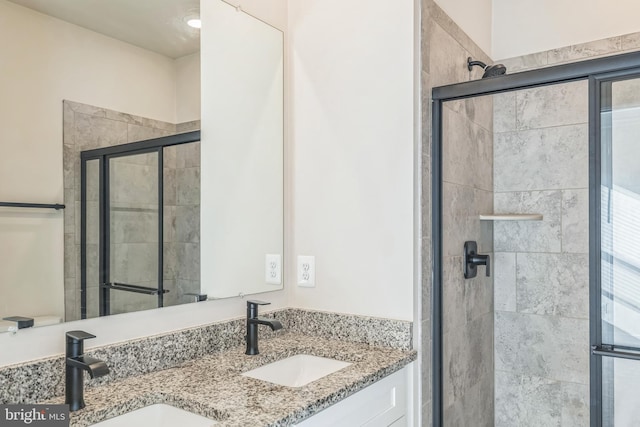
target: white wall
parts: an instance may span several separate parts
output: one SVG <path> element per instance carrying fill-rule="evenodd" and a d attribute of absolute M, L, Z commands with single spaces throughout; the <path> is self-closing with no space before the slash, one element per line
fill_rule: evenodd
<path fill-rule="evenodd" d="M 486 54 L 492 57 L 492 0 L 434 0 L 443 10 Z M 513 2 L 511 3 L 520 3 L 519 1 Z"/>
<path fill-rule="evenodd" d="M 582 0 L 578 2 L 574 0 L 493 0 L 493 58 L 503 59 L 606 38 L 640 31 L 640 3 L 636 0 Z"/>
<path fill-rule="evenodd" d="M 200 69 L 201 63 L 200 52 L 179 58 L 177 58 L 174 63 L 176 72 L 175 82 L 176 90 L 176 108 L 175 123 L 182 123 L 201 119 L 201 76 Z"/>
<path fill-rule="evenodd" d="M 364 0 L 298 0 L 289 3 L 289 38 L 290 42 L 293 164 L 292 177 L 293 187 L 293 255 L 313 255 L 316 259 L 316 288 L 301 288 L 289 283 L 293 304 L 299 307 L 409 320 L 413 320 L 413 92 L 414 4 L 412 0 L 387 0 L 372 2 Z"/>

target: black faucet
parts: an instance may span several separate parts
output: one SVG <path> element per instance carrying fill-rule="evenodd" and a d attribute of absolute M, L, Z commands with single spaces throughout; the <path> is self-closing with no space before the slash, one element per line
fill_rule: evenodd
<path fill-rule="evenodd" d="M 68 331 L 66 335 L 65 391 L 65 404 L 69 405 L 70 411 L 76 411 L 85 407 L 85 403 L 83 398 L 84 392 L 84 378 L 83 371 L 87 371 L 92 378 L 100 377 L 109 374 L 109 367 L 102 361 L 84 355 L 83 343 L 85 339 L 95 338 L 95 336 L 83 331 Z"/>
<path fill-rule="evenodd" d="M 246 350 L 245 354 L 250 355 L 255 355 L 259 354 L 258 345 L 258 325 L 264 325 L 269 326 L 273 331 L 282 329 L 282 325 L 280 321 L 258 316 L 258 305 L 267 305 L 271 303 L 255 300 L 249 300 L 247 303 L 247 319 L 246 323 L 247 327 L 246 344 Z"/>

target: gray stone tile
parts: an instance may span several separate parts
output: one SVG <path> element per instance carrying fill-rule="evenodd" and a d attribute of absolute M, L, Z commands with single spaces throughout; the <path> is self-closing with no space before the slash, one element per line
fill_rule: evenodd
<path fill-rule="evenodd" d="M 177 150 L 178 146 L 172 145 L 174 146 L 163 147 L 163 167 L 166 169 L 176 169 L 177 154 Z"/>
<path fill-rule="evenodd" d="M 74 145 L 69 145 L 63 144 L 63 176 L 64 188 L 66 189 L 75 187 L 75 173 L 76 157 L 80 155 L 77 153 Z"/>
<path fill-rule="evenodd" d="M 177 261 L 178 259 L 176 278 L 181 279 L 197 281 L 200 281 L 200 247 L 199 243 L 183 243 L 181 244 L 177 244 Z"/>
<path fill-rule="evenodd" d="M 423 261 L 422 264 L 421 284 L 422 282 L 421 291 L 421 320 L 425 321 L 430 320 L 431 314 L 431 290 L 432 286 L 431 273 L 432 258 L 430 244 L 431 246 L 431 239 L 427 238 L 421 239 L 423 249 L 422 254 Z"/>
<path fill-rule="evenodd" d="M 177 199 L 177 205 L 200 205 L 200 167 L 196 168 L 178 169 L 176 173 Z"/>
<path fill-rule="evenodd" d="M 563 190 L 562 195 L 562 251 L 574 253 L 589 253 L 589 195 L 587 189 L 578 190 Z"/>
<path fill-rule="evenodd" d="M 426 402 L 423 398 L 423 402 L 421 410 L 422 420 L 421 426 L 425 427 L 432 427 L 432 401 L 430 400 L 426 400 Z"/>
<path fill-rule="evenodd" d="M 541 68 L 547 65 L 547 51 L 542 51 L 544 52 L 535 53 L 512 58 L 504 59 L 495 62 L 501 63 L 507 67 L 507 73 L 510 74 L 522 71 Z"/>
<path fill-rule="evenodd" d="M 493 375 L 490 373 L 485 375 L 463 395 L 449 406 L 444 409 L 444 426 L 449 427 L 494 427 L 494 400 L 493 396 L 494 382 Z"/>
<path fill-rule="evenodd" d="M 129 243 L 123 244 L 111 245 L 111 279 L 114 282 L 129 283 L 145 282 L 157 277 L 158 265 L 158 250 L 157 243 Z"/>
<path fill-rule="evenodd" d="M 576 319 L 553 316 L 544 316 L 520 313 L 495 312 L 495 370 L 506 371 L 517 374 L 550 378 L 554 380 L 588 384 L 589 380 L 589 322 L 585 319 Z"/>
<path fill-rule="evenodd" d="M 200 167 L 200 142 L 196 142 L 192 143 L 189 143 L 176 146 L 176 168 L 183 168 Z"/>
<path fill-rule="evenodd" d="M 158 242 L 158 223 L 159 217 L 156 207 L 152 211 L 144 210 L 121 210 L 117 208 L 113 208 L 110 215 L 111 239 L 111 244 L 126 243 L 145 243 Z"/>
<path fill-rule="evenodd" d="M 442 322 L 443 333 L 447 334 L 451 331 L 456 332 L 464 329 L 467 322 L 467 316 L 465 308 L 465 280 L 462 273 L 463 264 L 461 256 L 447 256 L 443 258 L 443 296 L 443 317 Z"/>
<path fill-rule="evenodd" d="M 75 240 L 75 236 L 72 234 L 65 234 L 64 237 L 64 278 L 72 278 L 76 277 L 76 267 L 75 263 L 77 254 Z"/>
<path fill-rule="evenodd" d="M 87 286 L 86 293 L 86 310 L 87 318 L 92 318 L 99 317 L 99 289 L 97 285 L 95 286 Z"/>
<path fill-rule="evenodd" d="M 195 131 L 200 130 L 201 126 L 201 121 L 199 120 L 195 120 L 193 121 L 185 122 L 176 124 L 176 131 L 177 133 L 181 133 Z"/>
<path fill-rule="evenodd" d="M 88 244 L 98 244 L 99 242 L 100 231 L 99 224 L 99 202 L 87 202 L 86 221 L 87 221 L 86 232 L 86 239 Z M 80 202 L 76 202 L 76 213 L 78 220 L 76 223 L 76 243 L 81 244 L 81 234 L 79 230 L 80 222 Z"/>
<path fill-rule="evenodd" d="M 176 169 L 163 168 L 163 197 L 164 205 L 167 206 L 173 205 L 174 207 L 177 203 L 177 196 Z"/>
<path fill-rule="evenodd" d="M 494 303 L 496 311 L 516 311 L 516 253 L 498 252 L 494 254 L 492 265 L 494 276 Z"/>
<path fill-rule="evenodd" d="M 518 253 L 517 258 L 517 308 L 519 312 L 589 319 L 589 262 L 587 254 L 554 254 L 532 253 Z"/>
<path fill-rule="evenodd" d="M 125 123 L 85 114 L 75 113 L 75 135 L 76 145 L 80 151 L 98 148 L 102 148 L 127 143 L 127 126 Z"/>
<path fill-rule="evenodd" d="M 445 105 L 452 110 L 458 113 L 470 121 L 488 131 L 492 133 L 494 124 L 493 105 L 494 105 L 493 96 L 480 96 L 454 101 L 448 101 Z"/>
<path fill-rule="evenodd" d="M 123 122 L 129 124 L 143 125 L 143 119 L 140 117 L 125 113 L 117 111 L 111 110 L 105 110 L 105 116 L 110 119 Z"/>
<path fill-rule="evenodd" d="M 177 279 L 177 286 L 178 294 L 177 303 L 182 304 L 194 302 L 194 297 L 185 294 L 194 293 L 200 293 L 200 282 L 196 280 Z"/>
<path fill-rule="evenodd" d="M 640 32 L 637 32 L 621 36 L 621 49 L 626 51 L 627 50 L 635 50 L 640 48 Z"/>
<path fill-rule="evenodd" d="M 200 241 L 200 209 L 199 205 L 191 205 L 189 206 L 178 206 L 176 210 L 176 242 L 185 243 L 195 243 Z"/>
<path fill-rule="evenodd" d="M 562 421 L 561 400 L 562 394 L 560 382 L 544 378 L 501 371 L 496 371 L 495 396 L 495 427 L 563 427 Z"/>
<path fill-rule="evenodd" d="M 79 113 L 85 115 L 89 115 L 102 118 L 106 117 L 106 109 L 86 104 L 79 103 L 67 100 L 63 102 L 70 107 L 75 113 Z"/>
<path fill-rule="evenodd" d="M 515 92 L 516 98 L 517 128 L 521 130 L 575 124 L 588 123 L 588 81 L 583 81 L 527 89 Z"/>
<path fill-rule="evenodd" d="M 421 382 L 422 400 L 424 401 L 431 400 L 431 386 L 432 378 L 431 374 L 432 364 L 432 353 L 431 330 L 431 325 L 430 321 L 421 321 L 421 336 L 422 342 L 421 344 L 422 348 L 420 356 L 421 358 Z"/>
<path fill-rule="evenodd" d="M 110 296 L 111 302 L 110 309 L 112 314 L 117 314 L 126 313 L 157 308 L 157 297 L 145 294 L 141 294 L 121 291 L 112 291 Z M 157 287 L 157 282 L 139 282 L 137 283 L 131 283 L 139 286 L 143 286 L 155 288 Z"/>
<path fill-rule="evenodd" d="M 163 243 L 163 272 L 164 280 L 175 280 L 178 276 L 177 272 L 179 263 L 178 256 L 178 244 L 172 242 L 168 243 Z"/>
<path fill-rule="evenodd" d="M 162 130 L 167 132 L 170 134 L 176 134 L 176 125 L 173 123 L 161 121 L 143 117 L 140 117 L 137 119 L 141 120 L 141 126 L 151 128 Z"/>
<path fill-rule="evenodd" d="M 561 211 L 562 195 L 561 191 L 534 191 L 531 192 L 494 193 L 494 206 L 496 212 L 505 213 L 539 213 L 543 215 L 543 221 L 494 221 L 494 251 L 499 252 L 561 252 Z"/>
<path fill-rule="evenodd" d="M 462 82 L 469 80 L 470 73 L 465 66 L 469 54 L 456 40 L 439 25 L 434 23 L 427 28 L 430 45 L 434 48 L 430 49 L 429 56 L 430 67 L 429 71 L 431 76 L 433 85 L 438 86 Z"/>
<path fill-rule="evenodd" d="M 562 62 L 568 62 L 617 52 L 621 50 L 621 37 L 613 37 L 611 38 L 603 39 L 585 43 L 574 45 L 548 51 L 548 64 L 550 65 Z"/>
<path fill-rule="evenodd" d="M 95 287 L 100 284 L 99 252 L 99 248 L 97 244 L 87 244 L 87 266 L 86 264 L 87 271 L 87 286 L 91 286 Z"/>
<path fill-rule="evenodd" d="M 590 425 L 590 401 L 589 386 L 585 384 L 579 384 L 563 382 L 561 385 L 561 396 L 560 401 L 561 421 L 560 425 L 563 427 L 581 427 Z"/>
<path fill-rule="evenodd" d="M 171 280 L 163 279 L 163 289 L 169 291 L 164 294 L 163 301 L 163 307 L 178 305 L 178 294 L 176 286 L 176 280 Z"/>
<path fill-rule="evenodd" d="M 64 202 L 65 206 L 64 213 L 64 230 L 65 234 L 70 233 L 75 233 L 76 227 L 75 220 L 76 222 L 75 197 L 75 190 L 72 188 L 64 188 Z"/>
<path fill-rule="evenodd" d="M 486 243 L 482 239 L 483 235 L 481 222 L 478 215 L 482 212 L 491 211 L 492 206 L 491 193 L 487 191 L 477 190 L 464 186 L 443 182 L 443 255 L 448 256 L 459 256 L 463 250 L 464 242 L 470 240 L 478 241 L 480 247 L 486 247 Z"/>
<path fill-rule="evenodd" d="M 120 159 L 112 159 L 110 163 L 111 206 L 115 207 L 128 205 L 141 207 L 157 205 L 158 201 L 158 173 L 156 165 L 152 166 L 138 165 L 120 161 Z"/>
<path fill-rule="evenodd" d="M 174 242 L 176 241 L 176 206 L 168 206 L 164 205 L 163 226 L 163 240 L 165 243 Z"/>
<path fill-rule="evenodd" d="M 67 101 L 63 101 L 63 145 L 75 146 L 75 119 L 74 112 L 71 106 Z"/>
<path fill-rule="evenodd" d="M 588 125 L 574 125 L 515 132 L 497 133 L 494 144 L 494 176 L 495 192 L 511 191 L 542 190 L 572 188 L 588 188 Z"/>
<path fill-rule="evenodd" d="M 493 107 L 494 123 L 493 128 L 496 133 L 511 131 L 516 131 L 516 92 L 508 92 L 494 95 Z"/>
<path fill-rule="evenodd" d="M 146 140 L 156 138 L 172 135 L 175 132 L 168 131 L 166 130 L 132 124 L 127 124 L 128 132 L 128 142 L 133 142 Z"/>
<path fill-rule="evenodd" d="M 492 171 L 493 157 L 493 134 L 480 126 L 474 123 L 467 117 L 449 108 L 447 103 L 443 113 L 443 180 L 449 182 L 489 191 L 493 191 L 493 175 Z"/>
<path fill-rule="evenodd" d="M 493 371 L 493 315 L 489 314 L 468 323 L 466 327 L 455 331 L 451 331 L 443 336 L 443 373 L 444 377 L 443 392 L 444 407 L 448 407 L 463 397 L 486 376 L 490 375 Z"/>
<path fill-rule="evenodd" d="M 64 294 L 65 300 L 65 310 L 64 321 L 67 322 L 81 319 L 80 318 L 80 304 L 77 298 L 79 290 L 75 289 L 72 287 L 67 288 L 65 284 L 65 290 Z"/>

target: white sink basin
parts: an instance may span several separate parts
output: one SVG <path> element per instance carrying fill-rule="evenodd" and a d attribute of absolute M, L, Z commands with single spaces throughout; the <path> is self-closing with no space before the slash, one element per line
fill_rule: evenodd
<path fill-rule="evenodd" d="M 93 427 L 129 427 L 133 426 L 140 427 L 173 427 L 177 426 L 184 427 L 209 427 L 218 423 L 205 417 L 165 404 L 154 404 L 104 421 L 93 425 Z"/>
<path fill-rule="evenodd" d="M 296 355 L 255 369 L 242 374 L 242 375 L 280 385 L 291 387 L 301 387 L 346 367 L 352 364 L 350 363 L 339 361 L 332 359 L 308 355 Z"/>

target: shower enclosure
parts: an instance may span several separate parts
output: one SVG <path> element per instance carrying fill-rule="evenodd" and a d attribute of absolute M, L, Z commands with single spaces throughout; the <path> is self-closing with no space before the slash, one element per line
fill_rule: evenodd
<path fill-rule="evenodd" d="M 640 235 L 637 214 L 640 203 L 640 147 L 634 137 L 640 134 L 640 54 L 632 53 L 436 88 L 433 92 L 433 231 L 434 281 L 432 297 L 433 375 L 433 426 L 632 426 L 640 417 L 633 391 L 640 378 L 640 262 L 636 249 Z M 478 275 L 468 274 L 470 259 Z M 474 252 L 465 261 L 464 249 Z M 485 259 L 489 267 L 474 265 Z"/>
<path fill-rule="evenodd" d="M 138 142 L 81 152 L 81 252 L 81 319 L 173 305 L 193 300 L 199 296 L 199 148 L 200 132 L 198 131 Z"/>

